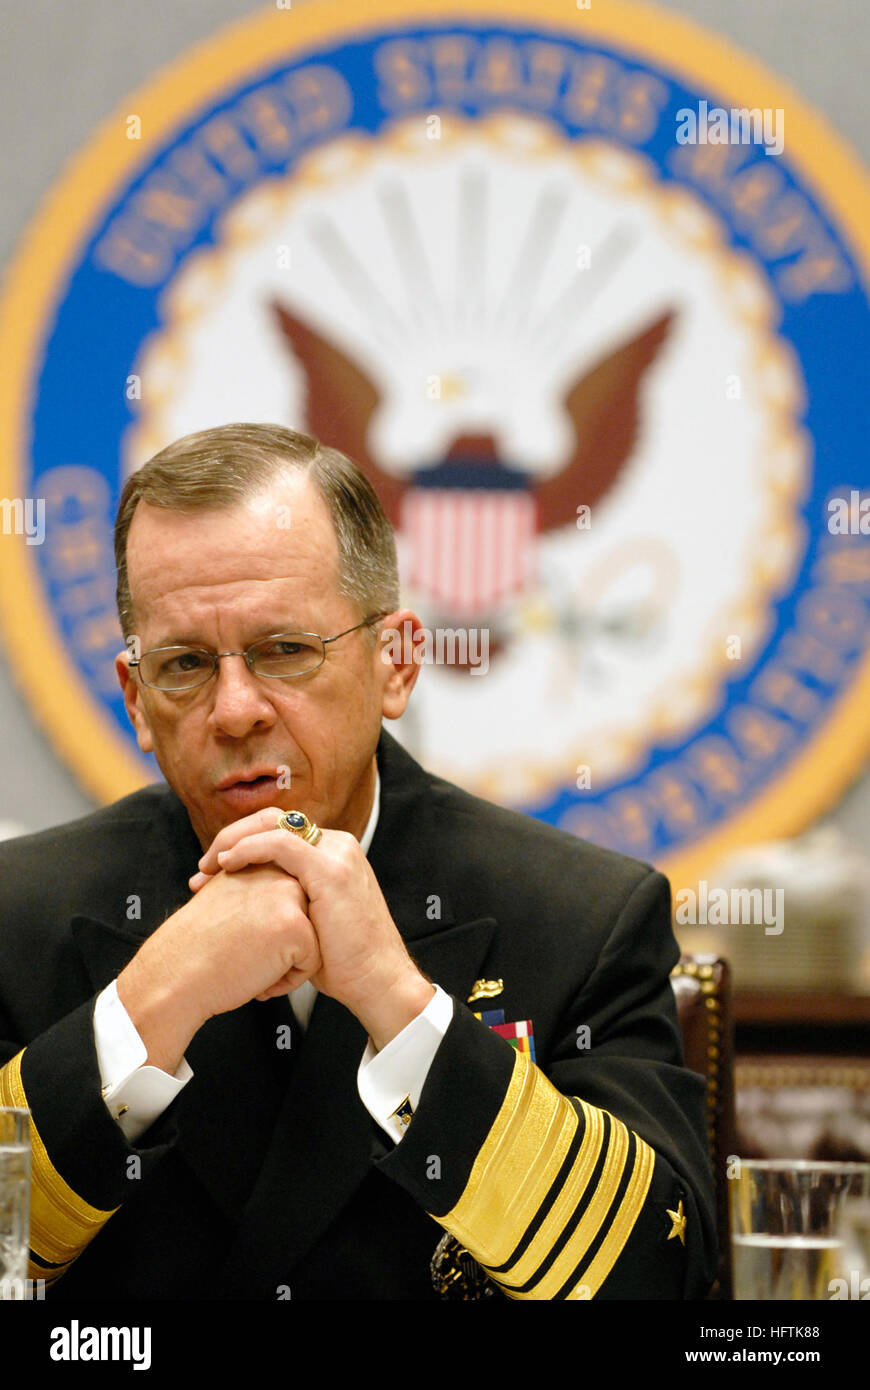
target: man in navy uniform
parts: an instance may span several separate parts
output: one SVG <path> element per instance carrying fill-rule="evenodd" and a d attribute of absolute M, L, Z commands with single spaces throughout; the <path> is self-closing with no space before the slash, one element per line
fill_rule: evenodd
<path fill-rule="evenodd" d="M 381 727 L 403 713 L 420 669 L 411 651 L 384 644 L 383 634 L 420 621 L 400 605 L 393 535 L 368 481 L 343 455 L 280 427 L 235 425 L 186 437 L 161 452 L 126 483 L 116 526 L 119 613 L 127 646 L 116 667 L 141 750 L 154 753 L 165 780 L 69 825 L 8 843 L 0 856 L 0 1103 L 30 1106 L 33 1122 L 32 1277 L 46 1279 L 50 1298 L 433 1298 L 430 1259 L 445 1231 L 471 1256 L 481 1291 L 532 1299 L 703 1297 L 715 1274 L 714 1202 L 704 1126 L 702 1078 L 684 1068 L 669 973 L 677 958 L 666 881 L 655 870 L 473 797 L 424 771 Z"/>

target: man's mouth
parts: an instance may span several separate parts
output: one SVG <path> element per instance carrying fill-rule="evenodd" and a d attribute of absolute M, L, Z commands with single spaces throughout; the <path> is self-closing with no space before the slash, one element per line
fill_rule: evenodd
<path fill-rule="evenodd" d="M 222 800 L 243 808 L 249 805 L 254 806 L 259 803 L 266 805 L 275 800 L 276 790 L 276 773 L 273 771 L 229 776 L 217 786 L 217 790 Z"/>

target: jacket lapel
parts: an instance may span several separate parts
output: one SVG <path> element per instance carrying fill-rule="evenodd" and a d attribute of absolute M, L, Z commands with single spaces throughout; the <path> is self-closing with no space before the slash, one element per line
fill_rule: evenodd
<path fill-rule="evenodd" d="M 98 864 L 89 898 L 71 920 L 71 931 L 82 958 L 90 983 L 97 990 L 102 990 L 123 969 L 147 937 L 191 896 L 187 881 L 201 852 L 182 804 L 167 788 L 157 803 L 156 814 L 124 815 L 112 826 L 108 852 L 104 853 L 104 874 Z"/>

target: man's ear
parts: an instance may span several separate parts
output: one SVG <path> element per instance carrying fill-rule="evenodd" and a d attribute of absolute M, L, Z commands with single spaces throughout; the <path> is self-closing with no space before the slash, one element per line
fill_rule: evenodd
<path fill-rule="evenodd" d="M 396 719 L 403 714 L 420 671 L 420 662 L 424 632 L 420 619 L 413 611 L 405 609 L 390 614 L 383 621 L 377 634 L 374 658 L 379 665 L 382 682 L 382 713 L 385 718 Z"/>
<path fill-rule="evenodd" d="M 142 698 L 142 688 L 130 668 L 130 650 L 126 649 L 115 657 L 115 667 L 124 697 L 126 711 L 136 733 L 139 748 L 144 753 L 152 752 L 154 745 Z"/>

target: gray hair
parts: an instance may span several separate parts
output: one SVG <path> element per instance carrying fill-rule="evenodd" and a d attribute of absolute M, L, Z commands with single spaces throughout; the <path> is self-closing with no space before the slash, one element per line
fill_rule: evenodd
<path fill-rule="evenodd" d="M 343 454 L 310 436 L 276 425 L 237 423 L 189 434 L 162 449 L 128 479 L 121 496 L 114 532 L 118 614 L 125 639 L 133 629 L 132 599 L 127 570 L 127 537 L 136 507 L 141 500 L 151 506 L 184 513 L 235 508 L 268 485 L 282 472 L 292 468 L 307 473 L 328 507 L 336 533 L 339 553 L 339 592 L 358 606 L 361 617 L 371 612 L 390 613 L 399 607 L 399 585 L 394 534 L 378 498 L 363 471 Z"/>

